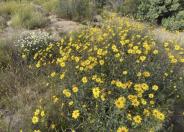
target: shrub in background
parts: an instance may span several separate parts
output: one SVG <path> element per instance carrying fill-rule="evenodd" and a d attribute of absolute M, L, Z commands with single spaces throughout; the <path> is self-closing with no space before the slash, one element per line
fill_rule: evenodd
<path fill-rule="evenodd" d="M 10 22 L 11 20 L 11 25 L 14 27 L 21 27 L 29 29 L 39 28 L 45 26 L 47 22 L 47 20 L 43 13 L 42 13 L 35 8 L 34 5 L 26 1 L 22 2 L 9 1 L 7 2 L 2 2 L 1 5 L 0 11 L 0 15 L 3 15 L 9 17 Z"/>
<path fill-rule="evenodd" d="M 168 29 L 173 30 L 182 30 L 183 28 L 183 20 L 184 20 L 182 16 L 184 9 L 184 1 L 182 0 L 132 0 L 128 1 L 128 0 L 123 3 L 121 12 L 125 15 L 131 15 L 139 19 L 149 21 L 156 24 L 162 25 Z"/>
<path fill-rule="evenodd" d="M 162 1 L 162 0 L 157 1 L 151 0 L 146 3 L 142 3 L 139 8 L 140 10 L 144 4 L 147 4 L 147 9 L 149 9 L 144 11 L 144 12 L 148 12 L 143 16 L 146 20 L 153 22 L 158 23 L 156 24 L 161 24 L 168 29 L 173 30 L 182 30 L 184 29 L 183 25 L 184 17 L 182 17 L 182 14 L 184 10 L 184 1 L 182 0 L 172 0 L 174 1 L 166 0 Z M 139 17 L 139 12 L 138 15 Z"/>
<path fill-rule="evenodd" d="M 43 3 L 43 7 L 49 12 L 57 12 L 57 11 L 59 4 L 59 0 L 51 0 L 47 1 L 46 2 L 44 1 Z"/>
<path fill-rule="evenodd" d="M 34 0 L 33 2 L 38 5 L 41 5 L 44 9 L 44 11 L 48 12 L 46 13 L 52 12 L 56 13 L 56 10 L 57 12 L 59 5 L 59 1 L 61 0 Z"/>
<path fill-rule="evenodd" d="M 95 0 L 95 5 L 96 3 L 97 8 L 102 8 L 107 5 L 107 1 L 109 0 Z"/>
<path fill-rule="evenodd" d="M 167 18 L 162 20 L 162 24 L 166 29 L 175 30 L 180 30 L 180 31 L 184 30 L 184 11 L 181 11 L 174 17 Z"/>
<path fill-rule="evenodd" d="M 9 1 L 7 2 L 2 2 L 0 3 L 1 5 L 0 11 L 0 15 L 10 15 L 16 11 L 16 10 L 20 8 L 20 3 L 18 3 L 15 1 Z"/>
<path fill-rule="evenodd" d="M 91 19 L 95 14 L 95 10 L 94 9 L 95 7 L 92 1 L 91 3 L 91 0 L 60 0 L 58 12 L 58 15 L 65 18 L 78 21 L 82 21 L 87 19 Z"/>
<path fill-rule="evenodd" d="M 124 0 L 126 1 L 122 1 L 124 2 L 120 4 L 120 8 L 119 11 L 123 14 L 121 15 L 126 15 L 135 16 L 136 12 L 137 14 L 138 6 L 140 1 L 138 0 Z"/>
<path fill-rule="evenodd" d="M 9 65 L 11 61 L 11 54 L 9 54 L 9 51 L 13 49 L 9 48 L 9 47 L 10 46 L 5 43 L 9 43 L 4 40 L 0 40 L 0 70 L 4 69 L 9 66 Z"/>
<path fill-rule="evenodd" d="M 15 27 L 22 27 L 30 29 L 38 28 L 42 27 L 46 25 L 47 20 L 42 13 L 39 12 L 34 9 L 35 8 L 30 6 L 27 6 L 23 7 L 17 10 L 13 15 L 11 19 L 11 25 Z"/>
<path fill-rule="evenodd" d="M 146 15 L 145 13 L 145 18 L 146 18 L 150 21 L 157 22 L 155 23 L 161 24 L 163 18 L 166 18 L 174 16 L 180 11 L 184 10 L 183 4 L 184 6 L 184 1 L 182 0 L 172 0 L 174 1 L 166 0 L 149 0 L 146 2 L 145 0 L 141 1 L 139 9 L 142 8 L 142 10 L 145 6 L 146 8 L 142 11 L 145 11 Z M 139 17 L 139 12 L 138 15 Z"/>
<path fill-rule="evenodd" d="M 69 19 L 79 21 L 87 20 L 91 20 L 95 15 L 100 14 L 102 13 L 104 9 L 114 11 L 119 11 L 123 2 L 123 0 L 89 0 L 60 0 L 59 9 L 58 7 L 58 12 L 59 16 Z"/>
<path fill-rule="evenodd" d="M 6 18 L 5 18 L 2 16 L 0 16 L 0 31 L 4 28 L 6 27 Z"/>

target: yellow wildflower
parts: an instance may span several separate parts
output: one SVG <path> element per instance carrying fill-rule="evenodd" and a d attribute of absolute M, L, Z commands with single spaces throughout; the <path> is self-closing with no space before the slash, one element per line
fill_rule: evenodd
<path fill-rule="evenodd" d="M 127 71 L 123 71 L 123 75 L 127 75 L 129 73 Z"/>
<path fill-rule="evenodd" d="M 56 127 L 55 124 L 51 124 L 51 128 L 54 129 Z"/>
<path fill-rule="evenodd" d="M 148 71 L 144 71 L 146 72 L 143 72 L 143 76 L 146 77 L 150 77 L 150 73 Z"/>
<path fill-rule="evenodd" d="M 155 54 L 158 54 L 158 50 L 154 50 L 153 53 L 153 54 L 157 55 Z"/>
<path fill-rule="evenodd" d="M 133 119 L 136 124 L 140 124 L 142 121 L 142 120 L 141 116 L 137 115 L 138 116 L 134 116 Z"/>
<path fill-rule="evenodd" d="M 117 130 L 117 132 L 128 132 L 128 128 L 124 127 L 119 127 Z"/>
<path fill-rule="evenodd" d="M 139 60 L 140 59 L 143 63 L 146 59 L 146 56 L 140 56 Z"/>
<path fill-rule="evenodd" d="M 115 99 L 115 104 L 117 108 L 121 109 L 125 107 L 125 105 L 126 99 L 123 97 L 119 97 L 116 101 Z"/>
<path fill-rule="evenodd" d="M 80 114 L 79 110 L 74 110 L 72 114 L 72 118 L 77 119 L 80 115 Z"/>
<path fill-rule="evenodd" d="M 104 63 L 104 60 L 101 60 L 99 61 L 100 65 L 104 65 L 105 61 Z"/>
<path fill-rule="evenodd" d="M 83 77 L 82 80 L 82 81 L 85 85 L 88 81 L 87 77 Z"/>
<path fill-rule="evenodd" d="M 65 73 L 62 73 L 60 76 L 61 81 L 65 76 Z"/>
<path fill-rule="evenodd" d="M 56 76 L 56 72 L 52 72 L 51 75 L 51 77 L 55 77 Z"/>
<path fill-rule="evenodd" d="M 71 100 L 68 104 L 70 105 L 68 106 L 71 106 L 75 103 L 72 101 Z"/>
<path fill-rule="evenodd" d="M 42 132 L 39 130 L 35 130 L 32 132 Z"/>
<path fill-rule="evenodd" d="M 37 124 L 39 120 L 40 119 L 36 116 L 33 116 L 32 118 L 32 122 L 33 124 Z"/>
<path fill-rule="evenodd" d="M 41 115 L 40 113 L 41 117 L 43 117 L 45 116 L 45 112 L 43 111 L 41 111 Z"/>
<path fill-rule="evenodd" d="M 154 94 L 149 94 L 149 98 L 153 98 L 154 96 Z"/>
<path fill-rule="evenodd" d="M 155 92 L 156 91 L 158 90 L 158 86 L 157 85 L 153 85 L 152 88 Z"/>
<path fill-rule="evenodd" d="M 78 92 L 78 87 L 74 86 L 72 89 L 73 92 L 76 93 Z"/>

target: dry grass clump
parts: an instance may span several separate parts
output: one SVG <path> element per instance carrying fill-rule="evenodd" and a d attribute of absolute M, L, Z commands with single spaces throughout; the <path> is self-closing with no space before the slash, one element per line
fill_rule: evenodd
<path fill-rule="evenodd" d="M 32 3 L 25 1 L 27 2 L 22 2 L 22 3 L 14 1 L 9 1 L 7 2 L 1 2 L 1 4 L 0 15 L 4 15 L 8 17 L 9 17 L 10 22 L 11 26 L 18 28 L 24 28 L 31 29 L 43 27 L 45 26 L 48 20 L 46 18 L 43 13 L 36 9 L 36 8 Z"/>
<path fill-rule="evenodd" d="M 58 9 L 57 13 L 60 17 L 72 20 L 79 21 L 85 21 L 86 19 L 88 20 L 92 19 L 96 12 L 94 3 L 92 1 L 88 0 L 77 0 L 79 1 L 71 0 L 60 0 Z"/>
<path fill-rule="evenodd" d="M 0 98 L 0 131 L 4 132 L 9 131 L 19 131 L 20 128 L 28 128 L 31 126 L 25 122 L 30 121 L 27 117 L 31 116 L 31 112 L 34 108 L 35 104 L 36 105 L 40 98 L 40 96 L 49 96 L 49 92 L 47 82 L 47 76 L 43 73 L 50 69 L 38 71 L 34 69 L 29 66 L 27 61 L 21 59 L 20 49 L 14 45 L 15 39 L 11 39 L 13 40 L 1 40 L 0 43 Z"/>

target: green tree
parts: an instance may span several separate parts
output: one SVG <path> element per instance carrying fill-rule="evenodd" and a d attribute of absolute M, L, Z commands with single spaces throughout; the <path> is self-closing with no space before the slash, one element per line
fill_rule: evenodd
<path fill-rule="evenodd" d="M 167 19 L 174 21 L 178 21 L 174 23 L 179 23 L 179 25 L 182 25 L 180 21 L 183 21 L 184 18 L 182 16 L 182 11 L 184 11 L 184 1 L 182 0 L 140 0 L 138 7 L 137 14 L 136 12 L 136 17 L 141 19 L 146 20 L 159 24 L 165 23 L 166 26 L 171 25 L 173 24 L 166 24 Z"/>

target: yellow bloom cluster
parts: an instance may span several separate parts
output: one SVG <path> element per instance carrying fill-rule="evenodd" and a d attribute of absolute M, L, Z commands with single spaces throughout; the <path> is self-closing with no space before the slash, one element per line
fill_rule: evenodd
<path fill-rule="evenodd" d="M 153 112 L 153 116 L 161 121 L 163 121 L 165 119 L 165 115 L 163 113 L 156 109 L 154 109 Z"/>
<path fill-rule="evenodd" d="M 99 98 L 100 94 L 100 89 L 101 88 L 97 87 L 92 89 L 94 98 Z"/>
<path fill-rule="evenodd" d="M 67 89 L 65 89 L 64 88 L 63 93 L 68 99 L 71 95 L 71 92 Z"/>
<path fill-rule="evenodd" d="M 140 83 L 142 84 L 136 84 L 134 85 L 134 89 L 138 94 L 138 95 L 142 96 L 142 95 L 145 91 L 149 90 L 149 86 L 145 83 Z"/>
<path fill-rule="evenodd" d="M 44 119 L 45 115 L 45 111 L 40 109 L 36 109 L 32 118 L 32 123 L 35 125 L 37 125 L 39 122 L 40 121 L 43 119 Z M 35 132 L 41 132 L 39 129 L 37 130 L 32 130 Z"/>
<path fill-rule="evenodd" d="M 116 87 L 124 89 L 129 88 L 131 87 L 132 83 L 131 81 L 125 82 L 127 83 L 122 83 L 122 82 L 117 80 L 113 80 L 112 79 L 111 84 L 114 84 Z"/>

